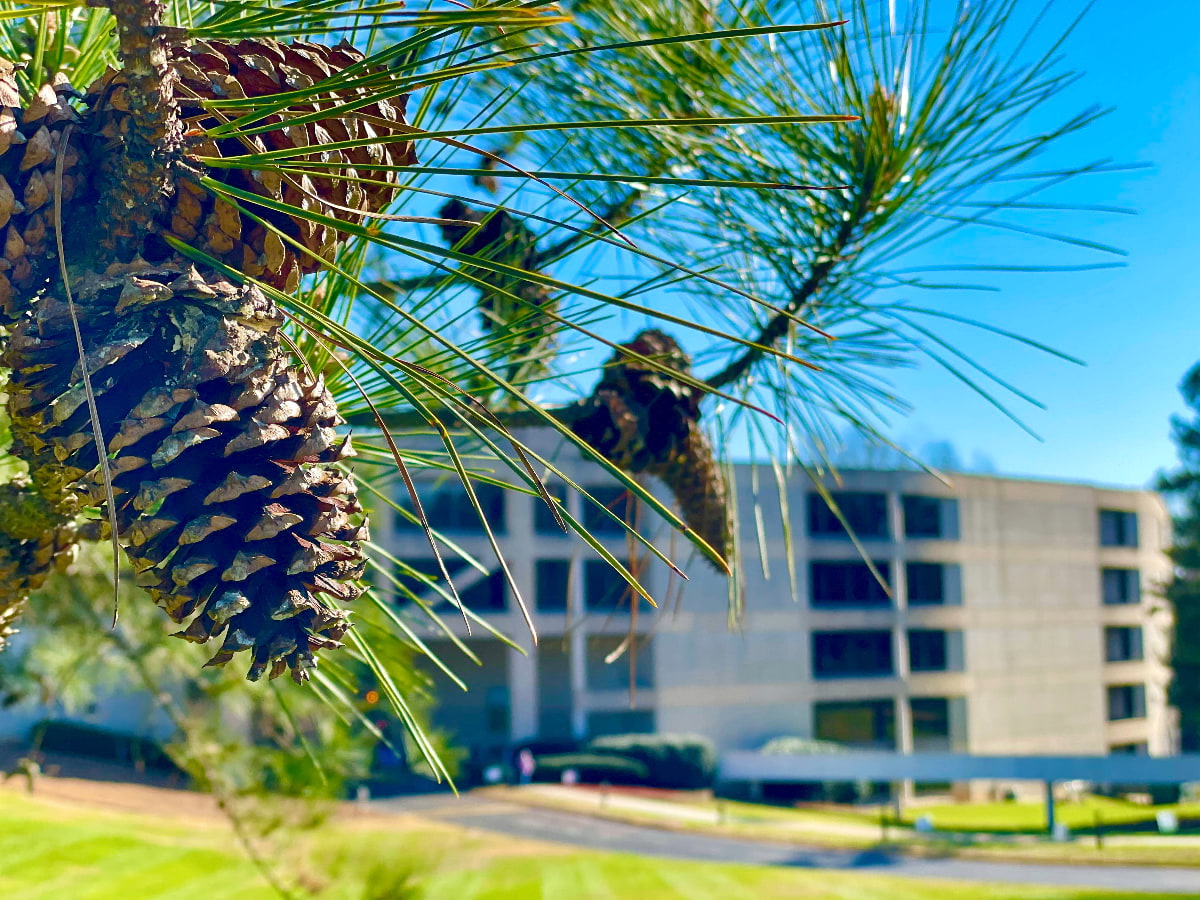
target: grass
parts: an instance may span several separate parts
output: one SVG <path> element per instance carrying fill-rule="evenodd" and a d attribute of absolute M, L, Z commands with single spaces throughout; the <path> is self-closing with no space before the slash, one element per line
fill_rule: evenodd
<path fill-rule="evenodd" d="M 910 825 L 919 815 L 930 815 L 937 829 L 1002 833 L 1033 833 L 1044 831 L 1047 825 L 1044 803 L 1007 802 L 984 804 L 955 804 L 911 809 L 905 812 L 904 821 Z M 1171 810 L 1181 819 L 1200 819 L 1200 803 L 1186 803 L 1163 806 L 1148 806 L 1106 797 L 1090 796 L 1077 803 L 1056 803 L 1056 819 L 1074 830 L 1093 828 L 1097 814 L 1104 826 L 1143 824 L 1152 824 L 1158 811 Z"/>
<path fill-rule="evenodd" d="M 313 896 L 327 900 L 400 900 L 418 897 L 505 900 L 532 898 L 655 898 L 687 900 L 802 897 L 814 900 L 863 900 L 880 896 L 902 900 L 949 900 L 968 896 L 982 900 L 1112 900 L 1139 895 L 1092 889 L 982 885 L 807 870 L 661 860 L 618 854 L 574 851 L 557 846 L 482 834 L 407 817 L 363 817 L 323 826 L 290 849 L 286 864 L 304 873 Z M 126 900 L 261 900 L 275 896 L 252 866 L 242 858 L 228 828 L 219 819 L 179 819 L 161 815 L 115 813 L 80 804 L 41 798 L 0 790 L 0 896 L 8 900 Z"/>
<path fill-rule="evenodd" d="M 714 811 L 714 822 L 672 818 L 667 811 L 622 808 L 614 802 L 600 807 L 590 794 L 573 799 L 505 789 L 488 789 L 498 797 L 547 808 L 581 811 L 607 819 L 689 833 L 722 835 L 844 849 L 877 849 L 882 845 L 878 814 L 855 809 L 819 808 L 797 809 L 734 801 L 681 800 L 680 805 Z M 1037 842 L 1019 828 L 993 828 L 994 840 L 976 841 L 949 833 L 957 829 L 935 814 L 935 824 L 946 834 L 916 837 L 911 832 L 889 827 L 887 848 L 891 850 L 922 855 L 1088 865 L 1200 866 L 1200 837 L 1185 843 L 1154 840 L 1153 834 L 1135 838 L 1106 835 L 1102 849 L 1097 847 L 1089 833 L 1079 833 L 1071 843 Z M 1095 798 L 1105 810 L 1114 812 L 1111 819 L 1105 811 L 1105 823 L 1142 821 L 1131 817 L 1139 813 L 1152 819 L 1155 811 L 1164 808 L 1174 809 L 1180 816 L 1193 814 L 1194 804 L 1165 807 L 1147 807 L 1106 798 Z M 1090 828 L 1092 814 L 1084 804 L 1060 804 L 1058 810 L 1071 810 L 1087 819 L 1079 826 L 1069 816 L 1065 820 L 1073 829 Z M 931 810 L 985 811 L 993 805 L 970 805 L 920 808 L 910 812 L 911 820 Z M 1020 823 L 1023 819 L 988 817 L 987 822 Z M 716 822 L 715 811 L 722 802 L 728 818 Z M 1044 818 L 1029 831 L 1040 836 L 1044 831 Z M 1029 804 L 1031 814 L 1045 816 L 1041 805 Z M 994 804 L 1007 812 L 1025 804 Z M 1115 810 L 1123 810 L 1128 818 L 1118 819 Z"/>

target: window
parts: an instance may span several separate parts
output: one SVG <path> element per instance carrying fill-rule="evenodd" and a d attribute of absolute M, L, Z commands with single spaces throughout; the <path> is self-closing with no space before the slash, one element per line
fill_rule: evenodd
<path fill-rule="evenodd" d="M 507 608 L 508 583 L 503 571 L 498 570 L 480 579 L 466 588 L 458 591 L 460 599 L 468 610 L 484 612 L 504 612 Z"/>
<path fill-rule="evenodd" d="M 859 562 L 813 562 L 810 566 L 810 601 L 812 606 L 822 608 L 855 608 L 886 607 L 891 605 L 891 599 L 886 589 L 879 582 L 866 563 Z M 877 561 L 873 564 L 881 579 L 890 583 L 889 563 Z"/>
<path fill-rule="evenodd" d="M 432 557 L 422 557 L 413 559 L 405 559 L 404 564 L 407 568 L 396 567 L 395 575 L 400 587 L 396 588 L 397 603 L 402 605 L 412 602 L 412 595 L 430 600 L 436 604 L 449 605 L 434 591 L 438 589 L 449 593 L 449 589 L 443 578 L 437 560 Z M 454 578 L 468 566 L 468 562 L 460 557 L 443 554 L 442 560 L 450 577 Z"/>
<path fill-rule="evenodd" d="M 914 495 L 904 495 L 902 501 L 905 537 L 909 538 L 928 539 L 956 539 L 958 535 L 958 500 Z"/>
<path fill-rule="evenodd" d="M 507 736 L 510 729 L 510 708 L 508 688 L 504 686 L 492 686 L 487 689 L 485 704 L 485 722 L 488 733 Z"/>
<path fill-rule="evenodd" d="M 1138 543 L 1137 516 L 1135 512 L 1101 509 L 1099 513 L 1100 539 L 1101 546 L 1112 547 L 1136 547 Z"/>
<path fill-rule="evenodd" d="M 1146 713 L 1144 685 L 1121 685 L 1111 686 L 1107 688 L 1108 717 L 1109 721 L 1144 718 Z"/>
<path fill-rule="evenodd" d="M 961 671 L 963 669 L 962 632 L 930 629 L 910 629 L 908 633 L 909 665 L 911 672 Z"/>
<path fill-rule="evenodd" d="M 893 650 L 891 632 L 884 630 L 865 631 L 846 631 L 814 632 L 811 636 L 813 676 L 817 678 L 838 678 L 887 676 L 893 674 Z"/>
<path fill-rule="evenodd" d="M 535 604 L 538 612 L 565 612 L 567 608 L 570 567 L 570 562 L 566 560 L 550 559 L 552 560 L 538 560 L 535 564 Z"/>
<path fill-rule="evenodd" d="M 955 564 L 916 562 L 908 562 L 905 567 L 908 602 L 909 606 L 934 605 L 958 605 L 962 603 L 961 590 L 961 571 L 959 566 Z"/>
<path fill-rule="evenodd" d="M 604 560 L 587 560 L 584 564 L 584 600 L 585 608 L 588 612 L 609 613 L 629 610 L 631 589 L 623 577 Z M 621 561 L 628 569 L 628 561 Z"/>
<path fill-rule="evenodd" d="M 631 664 L 634 669 L 634 687 L 648 689 L 655 685 L 654 669 L 653 642 L 645 637 L 637 639 L 636 646 L 628 646 L 611 662 L 606 662 L 610 655 L 622 648 L 627 638 L 623 635 L 592 635 L 587 637 L 586 650 L 586 686 L 590 691 L 626 690 L 630 688 Z"/>
<path fill-rule="evenodd" d="M 926 698 L 911 698 L 910 703 L 912 726 L 913 748 L 915 752 L 947 752 L 952 749 L 951 702 L 947 697 L 928 697 Z"/>
<path fill-rule="evenodd" d="M 1141 602 L 1140 573 L 1138 569 L 1106 568 L 1102 570 L 1102 586 L 1103 604 L 1111 605 L 1137 604 Z"/>
<path fill-rule="evenodd" d="M 548 536 L 562 536 L 564 533 L 557 523 L 553 514 L 544 500 L 539 496 L 532 499 L 534 506 L 534 529 L 536 534 Z M 566 495 L 564 486 L 557 482 L 545 482 L 546 491 L 552 498 L 565 503 Z"/>
<path fill-rule="evenodd" d="M 862 539 L 886 539 L 889 535 L 886 494 L 880 493 L 849 492 L 831 492 L 830 497 L 856 537 Z M 808 498 L 809 535 L 820 538 L 824 537 L 847 538 L 848 533 L 831 507 L 819 493 L 809 493 Z"/>
<path fill-rule="evenodd" d="M 484 530 L 480 518 L 462 485 L 458 483 L 417 485 L 418 495 L 428 523 L 434 531 L 457 534 L 483 534 Z M 505 490 L 495 485 L 476 482 L 473 486 L 477 499 L 491 529 L 497 534 L 505 531 Z M 396 518 L 396 526 L 399 531 L 421 531 L 421 525 L 399 514 Z M 413 508 L 409 495 L 404 490 L 402 502 L 403 507 L 411 512 Z"/>
<path fill-rule="evenodd" d="M 654 710 L 615 710 L 613 711 L 595 711 L 587 714 L 587 729 L 590 737 L 596 737 L 619 734 L 649 734 L 656 730 Z"/>
<path fill-rule="evenodd" d="M 814 703 L 814 722 L 816 739 L 836 742 L 864 749 L 894 750 L 896 745 L 895 736 L 895 706 L 891 699 L 821 702 Z"/>
<path fill-rule="evenodd" d="M 1149 755 L 1148 742 L 1134 742 L 1129 743 L 1109 745 L 1109 755 L 1121 755 L 1144 756 Z"/>
<path fill-rule="evenodd" d="M 1143 659 L 1143 636 L 1141 627 L 1105 627 L 1105 657 L 1107 662 L 1139 661 Z"/>
<path fill-rule="evenodd" d="M 583 508 L 582 525 L 593 534 L 620 537 L 626 535 L 626 529 L 623 523 L 626 518 L 629 496 L 627 491 L 618 485 L 592 485 L 586 487 L 586 491 L 597 503 L 582 498 Z M 615 520 L 603 510 L 598 507 L 597 502 L 618 518 Z"/>

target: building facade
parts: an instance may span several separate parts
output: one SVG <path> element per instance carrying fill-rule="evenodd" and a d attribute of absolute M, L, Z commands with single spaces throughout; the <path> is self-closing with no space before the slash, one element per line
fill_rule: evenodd
<path fill-rule="evenodd" d="M 567 510 L 596 534 L 613 555 L 632 564 L 659 608 L 631 601 L 624 583 L 593 549 L 561 532 L 538 497 L 481 486 L 479 496 L 538 633 L 536 647 L 475 513 L 455 478 L 422 484 L 423 505 L 432 525 L 480 564 L 451 563 L 456 586 L 467 605 L 521 648 L 514 650 L 476 624 L 469 638 L 459 613 L 410 573 L 437 571 L 422 531 L 398 511 L 375 527 L 389 551 L 403 562 L 395 602 L 413 607 L 409 591 L 440 611 L 444 622 L 482 663 L 478 667 L 431 625 L 422 634 L 471 689 L 465 693 L 433 670 L 439 698 L 434 721 L 482 763 L 502 758 L 514 741 L 567 739 L 630 731 L 699 733 L 723 749 L 755 749 L 776 736 L 799 736 L 902 752 L 951 750 L 979 754 L 1171 753 L 1174 748 L 1165 665 L 1169 616 L 1156 590 L 1169 576 L 1170 517 L 1160 497 L 1150 492 L 974 475 L 952 475 L 949 484 L 920 471 L 844 471 L 820 488 L 798 469 L 781 487 L 771 468 L 733 466 L 740 550 L 735 592 L 744 609 L 735 621 L 729 615 L 732 583 L 659 525 L 643 532 L 687 573 L 686 581 L 630 543 L 620 522 L 568 491 Z M 563 447 L 553 464 L 623 518 L 629 501 L 600 470 Z"/>

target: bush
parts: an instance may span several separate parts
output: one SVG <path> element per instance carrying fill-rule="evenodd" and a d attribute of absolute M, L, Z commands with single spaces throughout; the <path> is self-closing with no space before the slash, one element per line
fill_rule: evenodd
<path fill-rule="evenodd" d="M 536 757 L 533 778 L 537 781 L 561 781 L 563 772 L 569 769 L 574 770 L 581 783 L 643 784 L 647 779 L 647 766 L 636 760 L 615 755 L 604 754 L 572 753 Z"/>
<path fill-rule="evenodd" d="M 624 757 L 642 762 L 647 770 L 647 783 L 656 787 L 682 789 L 702 789 L 712 787 L 716 777 L 717 758 L 714 746 L 708 739 L 693 735 L 674 735 L 629 734 L 602 737 L 591 740 L 585 749 L 589 753 Z"/>
<path fill-rule="evenodd" d="M 776 737 L 769 741 L 758 751 L 766 755 L 813 755 L 833 753 L 844 753 L 848 751 L 844 744 L 831 741 L 790 736 Z"/>
<path fill-rule="evenodd" d="M 143 764 L 146 769 L 167 772 L 179 771 L 178 767 L 158 744 L 150 739 L 89 725 L 65 721 L 44 720 L 36 725 L 31 733 L 36 734 L 41 730 L 40 750 L 47 752 L 58 752 L 121 763 Z"/>

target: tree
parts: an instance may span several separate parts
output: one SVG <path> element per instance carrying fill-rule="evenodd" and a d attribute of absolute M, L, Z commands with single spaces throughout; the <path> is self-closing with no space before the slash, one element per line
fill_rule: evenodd
<path fill-rule="evenodd" d="M 542 331 L 583 327 L 524 284 L 602 304 L 622 302 L 599 291 L 414 238 L 416 225 L 471 229 L 473 220 L 413 215 L 406 210 L 447 148 L 472 150 L 475 137 L 563 127 L 544 112 L 521 124 L 481 125 L 463 110 L 501 99 L 476 74 L 558 58 L 514 39 L 567 21 L 552 8 L 499 2 L 410 10 L 401 3 L 96 1 L 89 3 L 6 3 L 0 53 L 13 61 L 0 70 L 0 211 L 5 237 L 0 293 L 12 456 L 20 463 L 0 496 L 0 624 L 8 631 L 26 598 L 81 540 L 108 540 L 126 556 L 141 586 L 194 643 L 219 642 L 206 666 L 222 667 L 243 653 L 251 680 L 288 674 L 342 708 L 366 670 L 426 752 L 430 750 L 378 634 L 421 651 L 424 644 L 384 599 L 363 592 L 366 571 L 368 531 L 359 489 L 378 492 L 372 477 L 385 461 L 408 482 L 412 464 L 450 468 L 470 488 L 477 479 L 448 433 L 439 459 L 413 452 L 389 437 L 354 441 L 341 426 L 356 411 L 404 407 L 434 425 L 445 415 L 486 446 L 559 514 L 533 468 L 534 454 L 499 426 L 512 451 L 495 448 L 497 394 L 537 416 L 539 407 L 505 377 L 524 340 L 502 314 L 480 338 L 445 332 L 464 312 L 442 316 L 439 300 L 398 301 L 362 278 L 387 254 L 460 267 L 453 279 L 481 285 L 519 307 L 538 306 Z M 564 124 L 617 131 L 653 126 L 668 133 L 694 127 L 684 116 Z M 849 120 L 845 115 L 796 113 L 765 124 L 819 125 Z M 644 488 L 609 465 L 648 505 L 676 525 L 679 520 Z M 351 650 L 317 670 L 317 653 L 345 645 Z M 345 605 L 357 599 L 363 612 L 349 630 Z M 519 170 L 538 185 L 563 178 Z M 438 552 L 414 490 L 412 506 Z M 648 369 L 670 373 L 670 364 L 643 358 Z M 757 119 L 733 115 L 705 129 Z M 720 552 L 694 538 L 722 566 Z"/>
<path fill-rule="evenodd" d="M 1165 596 L 1173 611 L 1170 663 L 1172 677 L 1168 698 L 1179 714 L 1180 748 L 1182 752 L 1200 752 L 1200 365 L 1192 367 L 1183 380 L 1180 390 L 1192 414 L 1190 419 L 1177 416 L 1172 419 L 1173 436 L 1181 466 L 1159 478 L 1158 488 L 1175 500 L 1174 539 L 1170 555 L 1176 566 L 1174 576 L 1165 589 Z"/>
<path fill-rule="evenodd" d="M 202 644 L 220 640 L 213 667 L 245 654 L 251 680 L 288 674 L 343 707 L 361 671 L 368 671 L 406 725 L 417 728 L 400 683 L 376 643 L 377 634 L 424 652 L 414 630 L 362 579 L 370 567 L 386 581 L 393 561 L 365 551 L 368 534 L 359 491 L 390 503 L 379 478 L 400 476 L 436 556 L 438 545 L 421 508 L 410 468 L 452 472 L 465 486 L 486 527 L 473 485 L 493 477 L 471 467 L 465 446 L 502 465 L 520 489 L 539 494 L 567 529 L 592 542 L 541 485 L 538 470 L 556 471 L 511 430 L 520 423 L 554 428 L 725 572 L 735 545 L 703 408 L 719 432 L 739 424 L 782 457 L 798 457 L 801 432 L 819 449 L 839 418 L 869 428 L 877 408 L 900 406 L 871 368 L 902 363 L 919 348 L 956 373 L 952 346 L 914 318 L 957 317 L 895 302 L 873 302 L 882 288 L 943 289 L 897 261 L 935 235 L 970 225 L 1016 230 L 1063 240 L 996 217 L 1043 207 L 1028 198 L 1072 175 L 1103 170 L 1101 163 L 1069 170 L 1025 173 L 1022 164 L 1094 118 L 1094 112 L 1027 135 L 1023 120 L 1070 81 L 1050 52 L 1024 62 L 1006 52 L 1002 28 L 1013 2 L 961 4 L 942 44 L 931 44 L 932 6 L 917 2 L 882 33 L 851 39 L 839 28 L 841 11 L 817 3 L 814 23 L 797 6 L 581 2 L 575 23 L 543 3 L 407 9 L 399 3 L 271 0 L 12 4 L 6 7 L 0 52 L 21 61 L 0 78 L 0 218 L 6 228 L 0 289 L 13 454 L 21 463 L 0 502 L 0 625 L 78 540 L 108 539 L 127 555 L 139 586 L 183 626 L 178 636 Z M 452 176 L 470 175 L 484 189 L 515 183 L 543 204 L 538 212 L 443 191 Z M 598 382 L 582 388 L 563 379 L 570 341 L 611 355 Z M 591 278 L 590 252 L 629 262 L 635 282 L 611 291 Z M 415 425 L 434 433 L 440 450 L 432 457 L 387 429 Z M 684 511 L 683 521 L 643 482 L 647 473 L 668 481 Z M 639 320 L 633 340 L 597 328 L 619 313 Z M 431 579 L 472 623 L 444 568 Z M 781 437 L 748 411 L 768 411 L 785 424 Z M 350 438 L 344 421 L 377 429 L 367 440 Z M 362 627 L 348 629 L 345 606 L 354 600 Z M 863 23 L 873 11 L 860 1 L 846 6 Z M 452 246 L 419 239 L 430 225 Z M 452 165 L 457 155 L 486 160 L 473 168 Z"/>

